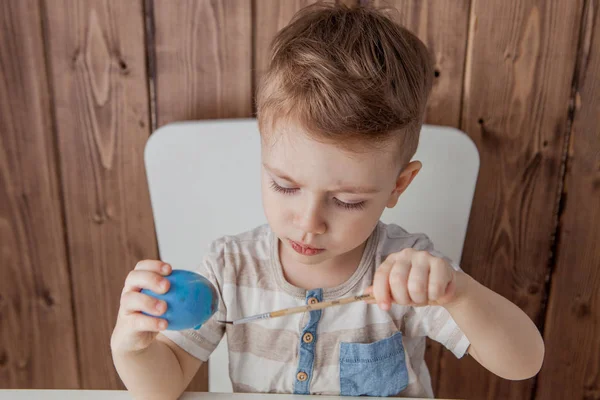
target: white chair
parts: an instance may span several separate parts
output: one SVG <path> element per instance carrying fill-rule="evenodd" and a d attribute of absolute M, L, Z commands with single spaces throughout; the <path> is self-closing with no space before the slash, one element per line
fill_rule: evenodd
<path fill-rule="evenodd" d="M 223 235 L 240 233 L 266 222 L 261 205 L 260 190 L 260 140 L 256 119 L 236 119 L 232 120 L 210 120 L 173 123 L 160 128 L 150 137 L 145 150 L 145 160 L 158 243 L 161 259 L 172 264 L 175 268 L 192 269 L 202 260 L 203 254 L 211 241 Z M 423 168 L 394 209 L 386 209 L 382 217 L 383 222 L 395 222 L 410 231 L 426 233 L 438 249 L 452 259 L 460 260 L 479 167 L 479 153 L 468 136 L 454 128 L 427 125 L 422 128 L 420 144 L 414 159 L 422 161 Z M 232 392 L 231 383 L 228 377 L 228 361 L 226 343 L 224 339 L 212 356 L 209 363 L 209 391 L 214 392 Z"/>

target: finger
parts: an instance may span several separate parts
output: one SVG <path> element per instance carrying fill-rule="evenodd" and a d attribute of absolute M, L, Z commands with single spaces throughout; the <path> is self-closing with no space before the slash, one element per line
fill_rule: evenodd
<path fill-rule="evenodd" d="M 399 257 L 396 261 L 390 275 L 389 281 L 392 295 L 395 302 L 402 305 L 410 305 L 412 302 L 408 292 L 408 280 L 411 269 L 411 261 L 405 257 Z"/>
<path fill-rule="evenodd" d="M 148 316 L 140 313 L 136 313 L 128 316 L 128 323 L 131 330 L 139 332 L 158 332 L 164 330 L 168 327 L 168 323 L 165 319 Z"/>
<path fill-rule="evenodd" d="M 437 304 L 443 305 L 451 301 L 455 298 L 457 289 L 457 275 L 459 274 L 452 266 L 448 265 L 446 271 L 449 277 L 448 282 L 445 289 L 442 293 L 440 297 L 437 301 Z"/>
<path fill-rule="evenodd" d="M 390 309 L 392 299 L 389 284 L 389 274 L 394 264 L 394 257 L 388 257 L 377 269 L 374 277 L 373 286 L 373 293 L 377 303 L 382 310 L 386 311 Z"/>
<path fill-rule="evenodd" d="M 121 304 L 120 310 L 126 315 L 136 313 L 142 311 L 146 313 L 158 316 L 163 314 L 167 310 L 167 305 L 165 301 L 157 299 L 143 293 L 132 291 L 124 293 L 121 297 Z"/>
<path fill-rule="evenodd" d="M 162 294 L 167 292 L 170 286 L 170 282 L 164 277 L 156 272 L 145 270 L 133 270 L 127 276 L 124 287 L 123 292 L 135 291 L 139 291 L 142 289 L 148 289 L 158 294 Z"/>
<path fill-rule="evenodd" d="M 434 257 L 430 262 L 430 271 L 428 287 L 428 298 L 429 302 L 435 302 L 441 298 L 446 292 L 448 286 L 452 280 L 452 275 L 448 265 L 443 259 Z"/>
<path fill-rule="evenodd" d="M 408 279 L 408 292 L 412 302 L 418 305 L 423 304 L 427 302 L 427 293 L 430 270 L 429 264 L 431 256 L 430 256 L 424 252 L 419 252 L 412 257 L 410 273 Z"/>
<path fill-rule="evenodd" d="M 168 275 L 171 271 L 171 267 L 169 264 L 159 260 L 144 260 L 137 263 L 134 269 L 139 270 L 152 271 L 164 275 Z"/>

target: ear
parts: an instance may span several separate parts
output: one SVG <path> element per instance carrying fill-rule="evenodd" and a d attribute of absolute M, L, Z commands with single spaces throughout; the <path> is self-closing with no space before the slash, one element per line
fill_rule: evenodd
<path fill-rule="evenodd" d="M 406 189 L 422 168 L 421 162 L 417 161 L 412 161 L 402 170 L 397 178 L 395 187 L 391 193 L 387 205 L 388 208 L 393 208 L 397 203 L 400 196 Z"/>

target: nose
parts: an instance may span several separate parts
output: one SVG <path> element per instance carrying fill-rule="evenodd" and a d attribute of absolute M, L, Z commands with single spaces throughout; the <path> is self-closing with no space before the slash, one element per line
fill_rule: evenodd
<path fill-rule="evenodd" d="M 304 237 L 308 234 L 316 235 L 325 233 L 326 229 L 326 225 L 325 220 L 322 216 L 321 208 L 317 200 L 308 201 L 302 211 L 296 214 L 294 219 L 294 223 L 297 228 L 302 231 Z"/>

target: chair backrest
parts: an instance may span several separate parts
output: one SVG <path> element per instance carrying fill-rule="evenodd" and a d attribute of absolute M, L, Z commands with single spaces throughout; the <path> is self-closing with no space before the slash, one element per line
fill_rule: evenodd
<path fill-rule="evenodd" d="M 145 162 L 160 255 L 161 259 L 172 264 L 175 268 L 192 269 L 200 263 L 204 253 L 211 241 L 223 235 L 240 233 L 266 222 L 262 209 L 260 193 L 260 140 L 256 118 L 255 119 L 211 120 L 173 123 L 160 128 L 150 137 L 145 150 Z M 426 233 L 432 240 L 437 249 L 452 259 L 460 261 L 473 196 L 479 168 L 479 156 L 476 147 L 467 135 L 454 128 L 426 125 L 422 127 L 420 143 L 414 159 L 422 161 L 422 170 L 404 194 L 395 208 L 386 210 L 381 218 L 383 222 L 395 222 L 409 231 Z M 223 340 L 209 362 L 209 390 L 216 392 L 231 392 L 226 345 Z"/>

